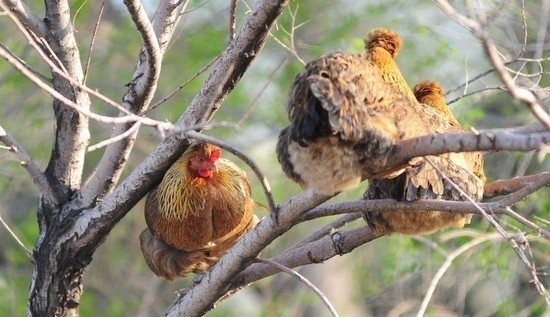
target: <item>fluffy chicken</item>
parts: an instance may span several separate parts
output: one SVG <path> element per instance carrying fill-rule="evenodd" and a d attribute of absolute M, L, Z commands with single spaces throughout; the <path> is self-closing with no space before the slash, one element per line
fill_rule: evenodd
<path fill-rule="evenodd" d="M 406 126 L 411 120 L 422 121 L 420 110 L 410 90 L 401 89 L 407 85 L 396 84 L 392 69 L 398 71 L 392 56 L 397 54 L 400 44 L 392 41 L 392 53 L 380 48 L 388 41 L 383 41 L 378 45 L 370 45 L 363 54 L 351 54 L 336 52 L 322 56 L 308 63 L 296 77 L 290 90 L 290 97 L 287 108 L 291 124 L 280 132 L 277 148 L 278 159 L 288 177 L 299 183 L 305 188 L 311 188 L 320 193 L 331 194 L 355 187 L 363 180 L 374 177 L 377 171 L 385 166 L 387 157 L 391 152 L 395 143 L 406 135 Z M 390 61 L 393 66 L 385 67 L 384 61 Z M 396 171 L 390 170 L 386 176 L 391 175 Z"/>
<path fill-rule="evenodd" d="M 375 29 L 367 34 L 365 41 L 365 50 L 362 54 L 332 53 L 320 57 L 308 63 L 296 77 L 290 89 L 290 96 L 287 108 L 290 125 L 281 131 L 276 149 L 279 161 L 286 175 L 305 188 L 311 188 L 320 193 L 331 194 L 355 187 L 364 179 L 368 179 L 371 185 L 364 197 L 370 199 L 380 199 L 387 198 L 412 200 L 424 198 L 459 200 L 462 196 L 442 178 L 436 169 L 423 158 L 415 159 L 403 166 L 386 166 L 387 159 L 397 142 L 419 136 L 461 130 L 459 123 L 448 118 L 450 110 L 419 102 L 403 77 L 395 61 L 402 44 L 400 37 L 393 31 L 386 29 Z M 438 212 L 392 214 L 369 213 L 364 217 L 379 234 L 398 232 L 413 234 L 432 231 L 451 225 L 461 226 L 469 220 L 468 216 L 456 215 Z M 429 160 L 474 199 L 481 199 L 483 181 L 471 172 L 473 167 L 463 153 L 454 153 L 436 156 L 428 156 Z M 424 98 L 435 97 L 430 91 Z"/>
<path fill-rule="evenodd" d="M 245 172 L 229 160 L 221 158 L 221 148 L 200 141 L 191 145 L 183 155 L 169 168 L 160 184 L 148 194 L 145 204 L 145 219 L 148 227 L 140 234 L 140 246 L 146 262 L 155 274 L 169 280 L 182 276 L 190 272 L 199 272 L 208 270 L 226 250 L 233 246 L 244 233 L 254 226 L 258 219 L 253 213 L 255 204 L 251 196 L 250 185 Z"/>
<path fill-rule="evenodd" d="M 386 162 L 396 143 L 402 140 L 435 132 L 433 127 L 448 125 L 434 110 L 419 103 L 403 77 L 394 59 L 398 54 L 402 41 L 396 33 L 387 29 L 375 29 L 367 34 L 365 41 L 365 51 L 361 54 L 351 54 L 336 52 L 322 56 L 308 63 L 296 77 L 291 87 L 287 110 L 291 124 L 280 132 L 277 147 L 278 160 L 287 176 L 305 188 L 311 188 L 320 193 L 331 194 L 355 187 L 364 179 L 385 178 L 394 177 L 402 173 L 405 166 L 389 167 Z"/>
<path fill-rule="evenodd" d="M 430 199 L 463 200 L 462 195 L 447 182 L 443 180 L 439 173 L 429 162 L 423 161 L 419 165 L 407 167 L 404 172 L 396 178 L 388 179 L 373 180 L 365 194 L 365 199 L 383 199 L 387 198 L 410 201 L 418 199 Z M 372 229 L 379 234 L 401 233 L 406 234 L 424 234 L 448 227 L 455 227 L 459 228 L 470 222 L 471 215 L 436 211 L 417 211 L 396 210 L 388 212 L 372 212 L 364 213 L 364 218 Z M 468 153 L 454 153 L 435 156 L 429 156 L 429 160 L 468 195 L 478 202 L 482 197 L 484 184 L 486 179 L 483 172 L 483 158 L 480 152 L 470 152 Z M 437 82 L 422 82 L 414 87 L 414 95 L 424 107 L 430 107 L 441 120 L 437 120 L 448 124 L 440 126 L 434 126 L 434 132 L 443 132 L 462 131 L 463 129 L 445 102 L 444 91 Z"/>
<path fill-rule="evenodd" d="M 421 103 L 437 110 L 450 125 L 447 129 L 448 132 L 457 131 L 465 131 L 456 118 L 446 103 L 444 90 L 439 83 L 430 81 L 425 81 L 418 84 L 414 87 L 414 94 L 417 100 Z M 487 181 L 483 171 L 484 161 L 483 156 L 481 152 L 467 152 L 462 154 L 464 155 L 466 160 L 468 170 L 471 171 L 484 183 Z"/>

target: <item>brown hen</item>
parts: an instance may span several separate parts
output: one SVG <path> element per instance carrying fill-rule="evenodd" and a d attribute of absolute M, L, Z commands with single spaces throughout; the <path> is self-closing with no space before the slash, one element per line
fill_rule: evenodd
<path fill-rule="evenodd" d="M 405 80 L 395 61 L 396 58 L 402 45 L 402 40 L 397 33 L 391 30 L 383 28 L 378 28 L 370 31 L 366 36 L 364 40 L 365 49 L 367 53 L 367 58 L 373 62 L 381 71 L 384 82 L 391 85 L 399 90 L 406 95 L 410 102 L 415 103 L 415 97 L 409 86 Z"/>
<path fill-rule="evenodd" d="M 365 52 L 361 54 L 331 53 L 320 57 L 308 63 L 296 77 L 292 85 L 287 109 L 291 124 L 280 132 L 277 148 L 278 159 L 288 177 L 297 182 L 305 188 L 311 188 L 320 193 L 331 194 L 355 187 L 364 179 L 370 179 L 371 185 L 365 196 L 370 199 L 390 198 L 412 200 L 424 198 L 459 200 L 461 195 L 443 179 L 435 168 L 422 158 L 413 160 L 414 164 L 396 167 L 386 166 L 387 159 L 397 142 L 419 136 L 462 129 L 457 122 L 449 119 L 446 111 L 442 111 L 434 105 L 428 105 L 418 102 L 402 75 L 394 59 L 398 54 L 402 41 L 395 32 L 385 29 L 375 29 L 365 37 Z M 366 220 L 381 234 L 393 232 L 413 233 L 428 232 L 450 225 L 462 225 L 468 220 L 468 216 L 431 212 L 427 213 L 403 213 L 397 216 L 375 213 L 365 215 Z M 436 166 L 444 172 L 468 194 L 476 199 L 481 199 L 483 181 L 471 173 L 472 167 L 463 153 L 427 156 Z"/>
<path fill-rule="evenodd" d="M 365 195 L 365 199 L 382 199 L 387 198 L 410 201 L 418 199 L 430 199 L 463 200 L 461 194 L 442 178 L 438 171 L 430 164 L 425 161 L 418 165 L 406 168 L 404 173 L 393 179 L 372 180 Z M 370 212 L 364 214 L 364 218 L 372 229 L 379 234 L 390 234 L 395 232 L 407 234 L 424 234 L 448 227 L 462 227 L 470 221 L 472 215 L 434 211 L 417 211 L 396 210 L 388 212 Z M 483 173 L 483 158 L 480 152 L 470 152 L 468 153 L 454 153 L 435 156 L 429 156 L 430 161 L 464 191 L 468 195 L 478 202 L 481 198 L 483 193 L 483 186 L 486 179 Z M 444 91 L 438 83 L 432 82 L 423 82 L 414 87 L 414 94 L 418 100 L 428 110 L 435 110 L 435 115 L 439 117 L 441 122 L 448 123 L 441 126 L 434 126 L 434 132 L 443 132 L 462 131 L 463 129 L 445 102 Z"/>
<path fill-rule="evenodd" d="M 320 193 L 331 194 L 355 187 L 364 179 L 393 177 L 402 172 L 404 166 L 386 167 L 386 161 L 394 146 L 398 141 L 433 132 L 434 121 L 441 119 L 436 115 L 426 113 L 425 109 L 414 97 L 394 60 L 401 46 L 401 39 L 392 31 L 385 29 L 375 29 L 366 36 L 365 43 L 365 52 L 361 54 L 352 54 L 337 52 L 322 56 L 308 63 L 296 77 L 290 89 L 290 97 L 287 108 L 291 124 L 280 133 L 277 148 L 278 158 L 287 176 L 306 188 L 311 188 Z M 386 173 L 378 174 L 380 170 L 386 170 Z M 435 122 L 440 126 L 445 123 Z"/>
<path fill-rule="evenodd" d="M 371 58 L 369 50 L 363 54 L 331 53 L 320 57 L 308 63 L 296 77 L 290 90 L 290 98 L 287 109 L 291 125 L 281 132 L 277 146 L 278 159 L 287 175 L 305 188 L 311 188 L 320 193 L 331 194 L 355 187 L 363 180 L 374 176 L 373 171 L 378 170 L 385 165 L 387 157 L 393 148 L 394 144 L 402 138 L 400 118 L 420 117 L 414 104 L 416 100 L 391 82 L 385 80 L 387 71 L 378 65 L 380 58 Z M 386 50 L 380 54 L 389 54 Z M 393 62 L 390 54 L 388 59 Z M 378 52 L 380 48 L 373 48 Z"/>
<path fill-rule="evenodd" d="M 191 272 L 200 272 L 209 269 L 227 249 L 233 246 L 244 233 L 256 224 L 257 220 L 253 213 L 255 203 L 251 197 L 250 185 L 245 172 L 229 160 L 220 158 L 221 151 L 219 147 L 202 142 L 198 142 L 191 145 L 183 155 L 169 168 L 159 186 L 150 192 L 145 202 L 145 218 L 148 228 L 144 230 L 140 236 L 141 249 L 148 265 L 155 274 L 170 280 Z"/>
<path fill-rule="evenodd" d="M 425 81 L 418 84 L 414 87 L 414 95 L 420 103 L 433 107 L 444 116 L 445 120 L 449 122 L 450 126 L 447 130 L 448 132 L 457 131 L 465 131 L 456 118 L 446 103 L 444 90 L 438 82 Z M 486 180 L 483 168 L 484 164 L 484 160 L 481 152 L 466 152 L 464 155 L 466 159 L 468 170 L 472 171 L 484 184 Z"/>

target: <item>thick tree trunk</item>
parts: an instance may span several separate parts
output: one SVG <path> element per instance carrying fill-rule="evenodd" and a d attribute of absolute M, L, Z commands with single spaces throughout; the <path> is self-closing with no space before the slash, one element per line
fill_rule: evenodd
<path fill-rule="evenodd" d="M 40 234 L 33 254 L 34 268 L 29 296 L 28 316 L 78 316 L 78 309 L 82 287 L 81 282 L 83 269 L 92 258 L 80 258 L 76 255 L 72 246 L 74 235 L 67 239 L 67 234 L 77 217 L 78 205 L 70 202 L 80 188 L 86 148 L 89 141 L 88 118 L 77 111 L 65 105 L 59 100 L 54 100 L 53 107 L 55 118 L 55 133 L 51 156 L 45 174 L 56 193 L 56 197 L 41 196 L 39 200 L 38 215 Z M 63 69 L 65 73 L 73 82 L 61 75 L 52 66 L 53 84 L 54 89 L 86 111 L 91 106 L 88 94 L 73 84 L 83 82 L 83 72 L 80 61 L 80 57 L 72 26 L 69 6 L 66 1 L 45 1 L 45 15 L 44 22 L 46 29 L 45 38 L 51 52 L 45 46 L 43 50 L 47 56 L 56 55 L 51 59 L 59 69 Z"/>
<path fill-rule="evenodd" d="M 78 309 L 82 292 L 82 275 L 84 267 L 91 261 L 91 256 L 83 257 L 75 256 L 74 243 L 74 236 L 69 239 L 67 234 L 72 226 L 69 222 L 75 218 L 65 218 L 65 220 L 55 221 L 50 225 L 44 235 L 41 235 L 33 254 L 34 266 L 30 291 L 28 316 L 63 316 L 67 317 L 78 316 Z M 56 206 L 46 206 L 42 203 L 40 213 L 61 214 L 61 210 L 51 210 Z"/>

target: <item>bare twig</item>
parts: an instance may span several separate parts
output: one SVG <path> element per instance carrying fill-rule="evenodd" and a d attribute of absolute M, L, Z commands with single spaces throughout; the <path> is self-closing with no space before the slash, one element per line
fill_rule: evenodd
<path fill-rule="evenodd" d="M 544 124 L 550 130 L 550 116 L 541 106 L 532 92 L 524 88 L 517 86 L 509 73 L 506 69 L 505 65 L 497 49 L 490 38 L 489 38 L 485 29 L 485 21 L 480 21 L 469 18 L 461 14 L 446 0 L 434 0 L 441 9 L 451 18 L 464 26 L 472 32 L 482 43 L 491 63 L 502 81 L 512 96 L 516 99 L 525 103 L 538 120 Z M 470 12 L 479 12 L 467 6 Z"/>
<path fill-rule="evenodd" d="M 26 4 L 19 0 L 1 0 L 0 5 L 5 11 L 11 12 L 16 16 L 18 21 L 19 21 L 35 33 L 42 37 L 45 35 L 46 29 L 43 20 L 34 13 Z"/>
<path fill-rule="evenodd" d="M 58 195 L 47 178 L 24 148 L 17 143 L 17 141 L 0 126 L 0 141 L 10 148 L 8 149 L 12 152 L 19 158 L 21 166 L 28 172 L 41 194 L 49 198 L 54 203 L 58 203 L 59 199 Z"/>
<path fill-rule="evenodd" d="M 520 87 L 515 84 L 508 71 L 505 69 L 504 64 L 500 58 L 496 48 L 490 39 L 484 34 L 479 36 L 484 45 L 485 49 L 502 81 L 507 88 L 510 94 L 515 98 L 525 103 L 536 117 L 550 130 L 550 116 L 539 103 L 533 93 L 527 89 Z"/>
<path fill-rule="evenodd" d="M 299 61 L 302 65 L 306 64 L 304 60 L 300 57 L 296 49 L 294 36 L 295 30 L 302 26 L 306 22 L 296 25 L 296 17 L 299 6 L 297 5 L 294 12 L 289 9 L 289 13 L 291 17 L 291 31 L 287 31 L 281 26 L 277 25 L 278 29 L 280 27 L 289 37 L 290 46 L 286 45 L 283 41 L 279 39 L 270 31 L 269 36 L 275 40 L 278 44 L 286 50 Z"/>
<path fill-rule="evenodd" d="M 92 145 L 87 148 L 87 152 L 91 152 L 103 147 L 108 146 L 108 145 L 113 143 L 124 139 L 130 136 L 131 135 L 139 129 L 141 123 L 137 122 L 132 125 L 130 129 L 129 129 L 123 133 L 110 138 Z"/>
<path fill-rule="evenodd" d="M 229 23 L 229 41 L 232 41 L 234 37 L 235 33 L 236 21 L 236 6 L 237 8 L 236 0 L 231 0 L 230 4 Z"/>
<path fill-rule="evenodd" d="M 451 104 L 455 102 L 462 97 L 467 96 L 466 93 L 468 85 L 493 73 L 496 70 L 493 68 L 491 68 L 469 79 L 464 83 L 455 87 L 452 89 L 446 90 L 446 95 L 449 95 L 456 91 L 460 90 L 461 88 L 463 91 L 462 96 L 458 98 L 448 102 L 448 104 Z M 515 60 L 504 63 L 507 66 L 517 62 L 520 60 Z"/>
<path fill-rule="evenodd" d="M 511 193 L 515 192 L 523 188 L 529 184 L 545 178 L 550 172 L 544 172 L 537 174 L 512 178 L 513 179 L 498 180 L 491 183 L 485 185 L 484 190 L 484 199 L 489 199 L 498 196 L 507 195 Z"/>
<path fill-rule="evenodd" d="M 525 235 L 521 234 L 518 238 L 518 243 L 522 244 L 523 248 L 527 250 L 529 254 L 529 256 L 532 260 L 531 273 L 531 275 L 537 277 L 539 274 L 536 267 L 534 260 L 533 254 L 529 241 Z M 548 291 L 545 287 L 543 283 L 537 278 L 536 277 L 533 281 L 538 292 L 545 298 L 546 303 L 550 308 L 550 295 Z"/>
<path fill-rule="evenodd" d="M 471 132 L 461 132 L 422 136 L 399 142 L 395 147 L 392 154 L 388 159 L 387 164 L 381 170 L 375 172 L 384 172 L 387 166 L 398 166 L 407 163 L 411 158 L 427 155 L 434 155 L 452 152 L 504 150 L 523 151 L 536 150 L 550 144 L 550 130 L 538 133 L 520 133 L 507 129 L 495 129 L 490 130 Z"/>
<path fill-rule="evenodd" d="M 0 46 L 0 56 L 5 59 L 13 66 L 41 89 L 54 98 L 63 103 L 63 104 L 95 121 L 103 123 L 124 123 L 139 122 L 142 124 L 150 126 L 163 126 L 165 130 L 171 129 L 171 124 L 164 122 L 151 119 L 132 114 L 120 117 L 113 117 L 100 115 L 81 107 L 77 104 L 64 96 L 48 85 L 46 84 L 31 71 L 29 70 L 16 59 L 12 57 L 10 53 Z"/>
<path fill-rule="evenodd" d="M 77 104 L 64 96 L 48 85 L 44 83 L 42 79 L 35 75 L 35 72 L 30 69 L 20 60 L 11 54 L 4 46 L 0 46 L 0 56 L 7 60 L 12 66 L 18 70 L 30 80 L 47 93 L 67 106 L 77 111 L 95 121 L 105 123 L 129 123 L 138 121 L 145 125 L 151 126 L 166 125 L 160 121 L 150 119 L 133 114 L 122 106 L 94 90 L 82 84 L 69 75 L 60 62 L 54 63 L 44 52 L 37 43 L 37 38 L 26 30 L 17 20 L 13 20 L 27 38 L 29 42 L 52 69 L 53 72 L 61 76 L 72 84 L 78 87 L 91 95 L 93 95 L 127 115 L 116 118 L 97 114 L 85 108 L 81 107 Z M 40 44 L 50 51 L 50 56 L 56 56 L 45 42 L 40 42 Z"/>
<path fill-rule="evenodd" d="M 139 0 L 123 0 L 133 21 L 141 35 L 143 40 L 143 48 L 148 56 L 144 59 L 146 60 L 140 59 L 141 62 L 148 63 L 144 74 L 140 75 L 145 76 L 145 80 L 138 81 L 139 87 L 135 87 L 141 92 L 140 96 L 141 104 L 148 105 L 154 94 L 160 74 L 162 54 L 156 34 L 144 8 Z M 127 99 L 124 101 L 132 104 L 137 100 L 129 100 Z"/>
<path fill-rule="evenodd" d="M 221 54 L 219 54 L 211 60 L 192 76 L 173 91 L 155 103 L 149 108 L 142 113 L 146 114 L 155 109 L 165 102 L 172 98 L 184 88 L 192 81 L 207 70 L 211 66 L 220 58 Z"/>
<path fill-rule="evenodd" d="M 88 51 L 88 55 L 86 61 L 86 65 L 84 69 L 84 74 L 83 81 L 84 85 L 86 82 L 89 69 L 90 66 L 92 53 L 99 26 L 103 13 L 105 5 L 105 0 L 103 0 L 101 4 L 100 10 L 93 30 Z"/>
<path fill-rule="evenodd" d="M 267 79 L 264 84 L 260 90 L 255 96 L 246 109 L 245 112 L 239 121 L 238 125 L 242 124 L 252 113 L 254 109 L 260 100 L 260 98 L 263 94 L 267 88 L 271 84 L 277 73 L 288 61 L 288 55 L 286 55 L 276 67 L 269 75 Z"/>
<path fill-rule="evenodd" d="M 0 222 L 6 229 L 10 234 L 16 242 L 25 252 L 28 257 L 28 258 L 32 260 L 32 254 L 25 246 L 22 242 L 3 219 L 0 212 Z"/>
<path fill-rule="evenodd" d="M 523 225 L 532 229 L 540 235 L 542 236 L 546 236 L 547 239 L 550 239 L 550 234 L 545 230 L 535 224 L 512 210 L 513 209 L 509 207 L 505 207 L 504 209 L 504 213 L 503 214 L 507 215 L 516 220 Z"/>
<path fill-rule="evenodd" d="M 525 0 L 521 0 L 521 13 L 522 19 L 523 37 L 523 41 L 520 52 L 519 51 L 519 56 L 524 56 L 526 50 L 528 38 L 528 32 L 527 17 L 525 5 Z"/>
<path fill-rule="evenodd" d="M 496 240 L 501 238 L 501 234 L 493 233 L 476 238 L 465 244 L 449 254 L 446 258 L 444 262 L 433 278 L 425 295 L 420 308 L 416 315 L 418 317 L 423 317 L 426 310 L 433 294 L 441 278 L 451 265 L 454 260 L 455 259 L 464 253 L 487 241 Z"/>
<path fill-rule="evenodd" d="M 541 0 L 541 6 L 539 12 L 540 16 L 543 17 L 540 21 L 539 26 L 537 33 L 537 37 L 536 46 L 534 57 L 538 59 L 542 58 L 545 51 L 544 49 L 548 32 L 549 20 L 548 18 L 550 10 L 550 0 Z"/>
<path fill-rule="evenodd" d="M 29 65 L 21 58 L 14 53 L 7 47 L 4 44 L 0 43 L 0 47 L 6 52 L 6 55 L 9 55 L 11 59 L 19 62 L 19 64 L 27 69 L 33 74 L 35 75 L 40 79 L 45 82 L 51 83 L 52 82 L 52 78 L 45 75 L 36 70 Z M 3 57 L 5 59 L 9 62 L 8 58 Z M 7 79 L 7 76 L 5 75 Z"/>
<path fill-rule="evenodd" d="M 326 296 L 313 284 L 303 276 L 296 271 L 289 268 L 276 262 L 258 257 L 254 260 L 257 262 L 267 264 L 272 266 L 286 273 L 287 273 L 296 278 L 305 285 L 316 293 L 323 303 L 329 310 L 333 316 L 337 317 L 339 316 L 337 312 Z"/>

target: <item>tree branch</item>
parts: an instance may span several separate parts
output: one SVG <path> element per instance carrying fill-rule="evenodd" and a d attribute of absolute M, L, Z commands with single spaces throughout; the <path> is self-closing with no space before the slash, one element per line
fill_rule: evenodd
<path fill-rule="evenodd" d="M 45 25 L 41 19 L 22 1 L 16 0 L 1 0 L 3 4 L 8 8 L 4 10 L 12 12 L 23 25 L 28 28 L 34 33 L 41 37 L 45 37 L 46 29 Z"/>
<path fill-rule="evenodd" d="M 337 255 L 343 255 L 349 253 L 359 246 L 378 238 L 366 225 L 356 229 L 336 231 L 317 240 L 313 241 L 298 248 L 291 248 L 270 259 L 271 260 L 287 267 L 292 268 L 314 263 L 321 263 Z M 235 277 L 230 287 L 229 291 L 240 288 L 251 283 L 272 275 L 280 271 L 268 265 L 255 263 L 249 266 Z"/>
<path fill-rule="evenodd" d="M 475 206 L 468 202 L 429 200 L 420 200 L 413 202 L 398 202 L 394 200 L 359 200 L 318 206 L 306 212 L 300 217 L 296 219 L 295 223 L 336 214 L 349 213 L 333 223 L 321 229 L 303 241 L 279 254 L 271 260 L 290 268 L 308 264 L 318 263 L 326 260 L 340 253 L 334 250 L 343 250 L 349 252 L 360 245 L 378 238 L 367 226 L 347 231 L 336 231 L 338 227 L 348 222 L 361 217 L 361 212 L 379 211 L 390 212 L 394 210 L 409 210 L 413 212 L 417 210 L 434 210 L 454 212 L 480 213 Z M 505 214 L 517 219 L 522 217 L 512 212 L 508 207 L 518 202 L 534 191 L 546 186 L 550 186 L 550 173 L 545 173 L 535 178 L 531 178 L 529 183 L 525 182 L 525 187 L 515 195 L 510 195 L 498 201 L 478 204 L 487 212 L 498 214 Z M 252 264 L 236 277 L 228 292 L 233 291 L 251 283 L 269 276 L 279 271 L 267 265 Z M 528 221 L 519 221 L 550 241 L 550 232 L 544 230 Z M 334 247 L 334 240 L 342 242 L 342 247 L 338 248 Z M 318 254 L 327 250 L 332 251 L 323 255 Z M 298 196 L 293 199 L 300 199 Z"/>
<path fill-rule="evenodd" d="M 411 158 L 429 155 L 436 155 L 451 152 L 484 151 L 504 150 L 517 151 L 524 151 L 537 150 L 542 148 L 546 145 L 550 145 L 550 130 L 536 133 L 519 133 L 509 129 L 495 129 L 476 132 L 462 132 L 438 134 L 423 136 L 410 139 L 399 142 L 395 147 L 385 166 L 375 173 L 386 171 L 386 166 L 398 166 L 407 163 Z"/>
<path fill-rule="evenodd" d="M 0 222 L 6 229 L 19 246 L 24 250 L 28 258 L 32 260 L 32 252 L 29 251 L 23 243 L 11 229 L 6 222 L 5 222 L 0 213 Z"/>
<path fill-rule="evenodd" d="M 215 266 L 192 288 L 183 296 L 166 312 L 165 317 L 186 316 L 201 316 L 213 307 L 214 303 L 227 292 L 235 277 L 246 266 L 269 244 L 288 229 L 301 214 L 328 199 L 329 197 L 321 195 L 309 190 L 298 195 L 281 206 L 278 211 L 278 217 L 266 217 L 261 220 L 256 227 L 252 229 L 233 247 L 231 252 L 225 254 Z M 289 267 L 286 263 L 273 259 L 272 260 Z M 187 308 L 193 306 L 193 311 Z"/>
<path fill-rule="evenodd" d="M 37 185 L 39 192 L 49 198 L 53 202 L 51 203 L 57 204 L 59 200 L 55 191 L 47 178 L 36 164 L 30 155 L 26 152 L 24 148 L 17 143 L 17 141 L 0 126 L 0 142 L 1 142 L 8 146 L 10 151 L 14 153 L 20 160 L 20 164 L 29 174 L 34 183 Z"/>
<path fill-rule="evenodd" d="M 105 7 L 105 1 L 107 0 L 102 0 L 101 6 L 96 21 L 88 49 L 86 63 L 84 69 L 84 73 L 83 84 L 87 83 L 86 82 L 89 69 L 91 61 L 92 54 L 100 23 L 100 22 L 102 18 Z"/>
<path fill-rule="evenodd" d="M 507 70 L 495 46 L 485 31 L 486 21 L 481 23 L 477 20 L 467 17 L 461 14 L 446 0 L 435 0 L 436 4 L 451 18 L 464 26 L 472 32 L 482 43 L 483 47 L 499 77 L 506 87 L 511 95 L 516 99 L 526 104 L 538 120 L 544 124 L 550 130 L 550 116 L 538 102 L 534 94 L 530 91 L 524 88 L 518 87 Z M 475 13 L 479 10 L 474 10 L 468 7 L 470 13 Z"/>
<path fill-rule="evenodd" d="M 545 172 L 537 174 L 520 177 L 516 177 L 511 179 L 499 180 L 493 182 L 485 185 L 483 199 L 489 199 L 498 196 L 508 195 L 521 189 L 532 183 L 540 180 L 547 176 L 550 172 Z"/>
<path fill-rule="evenodd" d="M 69 199 L 73 192 L 80 188 L 86 147 L 89 141 L 88 118 L 82 115 L 78 111 L 65 107 L 61 101 L 54 100 L 53 104 L 56 124 L 54 144 L 50 160 L 46 169 L 45 173 L 60 194 L 61 202 Z M 77 82 L 82 83 L 83 79 L 83 71 L 80 64 L 80 56 L 71 22 L 70 9 L 68 3 L 64 1 L 45 1 L 45 23 L 47 31 L 44 35 L 53 55 L 57 58 L 67 74 Z M 90 100 L 87 93 L 78 89 L 67 80 L 53 71 L 53 88 L 62 95 L 76 104 L 78 108 L 88 110 L 90 106 Z"/>
<path fill-rule="evenodd" d="M 126 109 L 128 115 L 117 117 L 113 117 L 100 115 L 93 112 L 88 109 L 82 108 L 76 103 L 63 95 L 48 85 L 31 70 L 27 67 L 15 56 L 8 51 L 4 46 L 0 45 L 0 56 L 6 60 L 15 68 L 45 92 L 66 106 L 76 111 L 92 120 L 103 123 L 110 123 L 114 124 L 123 123 L 131 124 L 138 122 L 141 124 L 154 127 L 168 131 L 173 129 L 173 125 L 167 122 L 159 121 L 129 113 Z M 92 93 L 93 94 L 106 103 L 117 108 L 120 106 L 104 96 L 96 92 Z M 74 82 L 75 86 L 87 92 L 91 92 L 93 90 L 81 84 Z M 67 77 L 66 79 L 72 82 L 74 80 Z M 67 76 L 61 73 L 57 73 L 61 76 Z"/>
<path fill-rule="evenodd" d="M 255 260 L 256 262 L 270 265 L 283 272 L 287 273 L 292 276 L 296 278 L 301 282 L 308 288 L 314 291 L 324 304 L 329 310 L 334 317 L 338 317 L 339 316 L 335 309 L 326 296 L 312 283 L 303 276 L 297 272 L 282 265 L 276 262 L 270 260 L 257 257 Z"/>
<path fill-rule="evenodd" d="M 455 259 L 465 252 L 466 252 L 485 242 L 501 238 L 501 234 L 493 233 L 493 234 L 485 235 L 474 239 L 463 245 L 451 253 L 446 257 L 445 261 L 435 275 L 431 282 L 422 302 L 421 307 L 415 317 L 423 317 L 426 310 L 429 302 L 440 280 Z"/>
<path fill-rule="evenodd" d="M 184 82 L 166 96 L 157 101 L 150 107 L 144 111 L 143 110 L 143 114 L 146 114 L 155 109 L 161 105 L 168 100 L 172 98 L 191 82 L 213 65 L 221 56 L 222 55 L 218 55 L 215 57 Z"/>
<path fill-rule="evenodd" d="M 138 94 L 126 94 L 123 100 L 127 104 L 134 110 L 146 108 L 149 104 L 155 91 L 160 73 L 162 54 L 153 26 L 139 0 L 123 0 L 137 29 L 141 34 L 143 41 L 143 46 L 138 65 L 139 72 L 134 73 L 134 78 L 130 84 L 131 90 L 135 90 Z M 173 6 L 171 12 L 167 12 L 169 17 L 175 10 L 177 6 Z M 146 63 L 146 67 L 141 67 L 141 63 Z M 145 79 L 139 80 L 136 79 L 143 76 Z M 147 53 L 144 57 L 143 52 Z"/>
<path fill-rule="evenodd" d="M 62 77 L 71 84 L 111 106 L 127 115 L 122 120 L 103 116 L 97 115 L 86 109 L 81 109 L 77 104 L 60 94 L 49 86 L 42 82 L 45 78 L 33 71 L 28 67 L 25 68 L 32 71 L 32 75 L 23 71 L 24 75 L 53 97 L 63 102 L 66 106 L 70 107 L 79 112 L 96 121 L 106 123 L 123 123 L 141 121 L 149 121 L 146 119 L 142 119 L 136 116 L 130 111 L 107 97 L 88 87 L 84 83 L 85 78 L 80 82 L 69 74 L 60 60 L 56 58 L 55 54 L 48 44 L 34 34 L 29 32 L 14 16 L 10 15 L 17 26 L 27 39 L 29 43 L 50 67 L 53 73 Z M 2 55 L 11 65 L 20 70 L 22 66 L 26 66 L 26 64 L 16 56 L 10 52 L 2 44 Z M 159 122 L 155 120 L 152 125 L 155 125 Z"/>
<path fill-rule="evenodd" d="M 127 86 L 128 90 L 123 98 L 124 107 L 134 113 L 140 114 L 149 106 L 157 84 L 160 72 L 162 56 L 176 24 L 177 16 L 177 9 L 181 2 L 177 0 L 164 0 L 160 2 L 153 20 L 153 24 L 149 23 L 146 13 L 138 0 L 124 0 L 126 5 L 136 25 L 142 36 L 144 43 L 132 80 Z M 118 181 L 134 143 L 139 129 L 129 132 L 134 125 L 130 122 L 124 122 L 115 126 L 110 138 L 119 140 L 108 145 L 105 152 L 93 173 L 89 176 L 82 188 L 82 206 L 87 206 L 97 199 L 103 197 L 112 191 Z M 119 138 L 122 134 L 125 138 Z"/>

